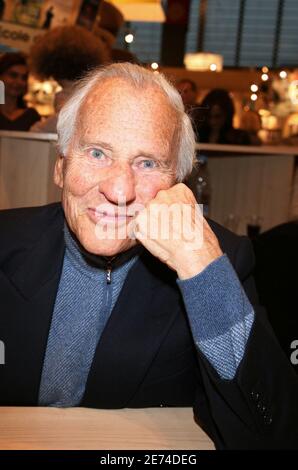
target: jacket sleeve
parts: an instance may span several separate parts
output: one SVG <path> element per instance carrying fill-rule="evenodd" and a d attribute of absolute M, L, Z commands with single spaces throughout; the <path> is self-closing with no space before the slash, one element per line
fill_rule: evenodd
<path fill-rule="evenodd" d="M 184 303 L 191 328 L 194 342 L 197 348 L 202 351 L 212 365 L 223 379 L 233 379 L 244 354 L 245 348 L 255 316 L 253 309 L 234 269 L 227 255 L 222 255 L 207 266 L 202 272 L 191 278 L 177 281 L 183 296 Z"/>
<path fill-rule="evenodd" d="M 245 349 L 244 355 L 240 363 L 235 377 L 231 380 L 222 379 L 203 354 L 198 351 L 200 367 L 206 392 L 208 397 L 210 412 L 214 420 L 213 438 L 217 448 L 226 449 L 277 449 L 298 448 L 298 409 L 297 405 L 298 389 L 298 379 L 287 358 L 281 349 L 272 331 L 262 307 L 258 305 L 258 299 L 252 275 L 254 264 L 254 256 L 250 242 L 245 238 L 241 238 L 238 247 L 233 264 L 248 298 L 254 309 L 255 319 Z M 199 402 L 194 404 L 194 413 L 200 418 Z"/>

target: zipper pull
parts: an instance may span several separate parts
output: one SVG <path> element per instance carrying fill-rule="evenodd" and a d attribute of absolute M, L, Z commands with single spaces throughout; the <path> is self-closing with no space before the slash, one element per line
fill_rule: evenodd
<path fill-rule="evenodd" d="M 116 255 L 114 256 L 105 260 L 107 261 L 106 268 L 106 276 L 107 284 L 111 284 L 111 278 L 112 268 L 112 264 L 113 260 L 118 256 Z"/>
<path fill-rule="evenodd" d="M 111 284 L 111 274 L 112 270 L 111 265 L 109 262 L 107 265 L 106 272 L 106 276 L 107 284 Z"/>

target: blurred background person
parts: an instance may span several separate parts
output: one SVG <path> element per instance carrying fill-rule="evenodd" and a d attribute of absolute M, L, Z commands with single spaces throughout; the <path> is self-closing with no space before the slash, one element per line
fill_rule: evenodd
<path fill-rule="evenodd" d="M 207 162 L 207 157 L 197 150 L 196 155 L 196 160 L 191 173 L 185 181 L 185 184 L 191 189 L 195 196 L 198 203 L 202 204 L 203 206 L 204 215 L 208 215 L 211 196 L 211 190 L 210 177 Z M 201 107 L 197 104 L 198 94 L 198 89 L 197 85 L 194 81 L 187 78 L 184 78 L 176 83 L 176 87 L 180 94 L 187 113 L 190 117 L 197 142 L 199 139 L 199 130 L 202 120 Z"/>
<path fill-rule="evenodd" d="M 198 132 L 198 138 L 199 142 L 204 143 L 229 144 L 238 145 L 249 145 L 252 143 L 248 132 L 241 129 L 237 129 L 233 127 L 233 120 L 235 113 L 235 109 L 233 101 L 228 92 L 223 89 L 214 89 L 206 95 L 201 104 L 201 120 Z"/>
<path fill-rule="evenodd" d="M 184 78 L 179 81 L 176 85 L 176 87 L 179 92 L 181 96 L 186 109 L 189 107 L 195 106 L 197 102 L 198 90 L 196 83 L 190 79 Z"/>
<path fill-rule="evenodd" d="M 81 26 L 64 26 L 54 28 L 42 36 L 36 44 L 32 47 L 30 55 L 30 64 L 34 75 L 41 80 L 53 78 L 58 82 L 62 89 L 55 97 L 55 114 L 46 119 L 35 124 L 30 130 L 34 132 L 39 132 L 56 133 L 57 114 L 72 90 L 74 83 L 88 71 L 111 60 L 105 43 L 99 38 Z"/>
<path fill-rule="evenodd" d="M 184 104 L 186 112 L 190 116 L 196 137 L 197 142 L 198 140 L 198 130 L 201 124 L 202 117 L 200 111 L 199 106 L 197 102 L 198 94 L 198 88 L 196 83 L 192 79 L 184 78 L 176 83 L 176 87 L 180 94 Z"/>
<path fill-rule="evenodd" d="M 24 131 L 28 131 L 33 124 L 40 120 L 40 116 L 34 108 L 28 108 L 24 100 L 24 96 L 27 92 L 28 76 L 28 67 L 25 57 L 19 53 L 5 53 L 0 59 L 0 80 L 3 82 L 5 91 L 5 103 L 0 105 L 0 129 L 3 130 Z"/>

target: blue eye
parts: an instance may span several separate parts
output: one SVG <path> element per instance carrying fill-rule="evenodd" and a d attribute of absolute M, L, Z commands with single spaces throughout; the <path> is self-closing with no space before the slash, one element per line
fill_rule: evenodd
<path fill-rule="evenodd" d="M 153 160 L 151 160 L 147 159 L 149 160 L 144 160 L 140 162 L 140 166 L 145 169 L 152 169 L 156 168 L 157 165 L 155 161 Z"/>
<path fill-rule="evenodd" d="M 97 149 L 92 149 L 90 152 L 91 156 L 94 158 L 98 159 L 102 159 L 103 156 L 104 158 L 104 154 L 101 150 Z"/>

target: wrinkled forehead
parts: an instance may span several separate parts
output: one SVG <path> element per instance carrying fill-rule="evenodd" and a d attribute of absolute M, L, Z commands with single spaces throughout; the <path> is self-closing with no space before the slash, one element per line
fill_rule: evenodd
<path fill-rule="evenodd" d="M 126 80 L 118 78 L 108 78 L 93 87 L 86 96 L 79 110 L 76 126 L 76 134 L 83 134 L 92 128 L 96 129 L 107 125 L 107 121 L 115 124 L 122 122 L 134 124 L 137 122 L 147 122 L 149 126 L 156 127 L 173 141 L 179 133 L 180 127 L 180 116 L 177 110 L 174 108 L 165 92 L 156 85 L 135 86 Z"/>
<path fill-rule="evenodd" d="M 159 114 L 163 113 L 167 117 L 171 116 L 171 118 L 177 119 L 178 114 L 165 93 L 157 84 L 147 84 L 137 85 L 123 78 L 112 77 L 104 79 L 99 83 L 94 85 L 85 98 L 80 108 L 80 115 L 87 113 L 89 116 L 90 110 L 108 107 L 112 112 L 116 109 L 121 109 L 122 106 L 139 109 L 144 108 L 149 112 L 155 113 L 158 108 Z M 150 100 L 150 106 L 147 105 Z"/>

